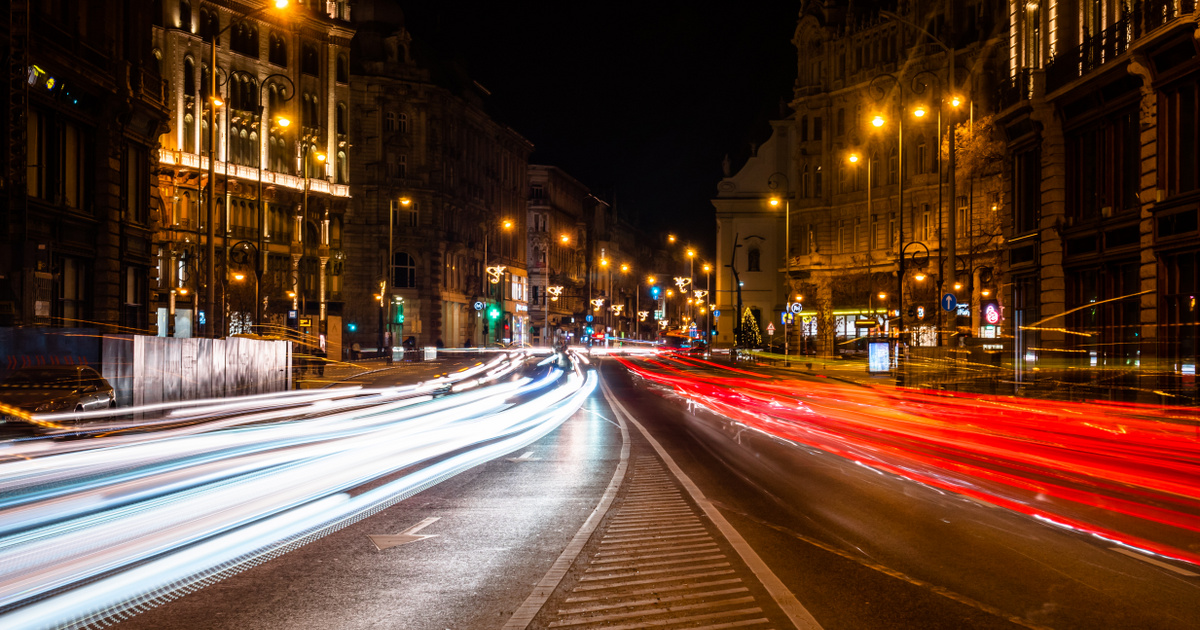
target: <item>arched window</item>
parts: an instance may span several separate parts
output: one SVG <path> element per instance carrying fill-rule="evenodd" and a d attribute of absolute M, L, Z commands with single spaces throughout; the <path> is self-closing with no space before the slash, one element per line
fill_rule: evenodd
<path fill-rule="evenodd" d="M 194 60 L 190 57 L 184 58 L 183 87 L 183 93 L 190 96 L 196 94 L 195 69 Z"/>
<path fill-rule="evenodd" d="M 188 32 L 194 32 L 192 20 L 191 6 L 189 0 L 181 0 L 179 4 L 179 27 Z"/>
<path fill-rule="evenodd" d="M 809 166 L 805 164 L 802 169 L 801 180 L 801 184 L 799 193 L 801 198 L 806 198 L 810 196 L 811 182 L 811 175 L 809 170 Z"/>
<path fill-rule="evenodd" d="M 347 106 L 343 103 L 339 102 L 336 107 L 336 133 L 345 135 L 344 134 L 348 133 L 347 128 Z"/>
<path fill-rule="evenodd" d="M 301 49 L 301 69 L 303 73 L 312 76 L 320 76 L 320 70 L 319 53 L 317 47 L 310 43 L 303 43 Z"/>
<path fill-rule="evenodd" d="M 248 163 L 249 166 L 258 167 L 260 160 L 260 155 L 261 151 L 257 132 L 251 131 L 249 135 L 249 151 L 250 153 Z"/>
<path fill-rule="evenodd" d="M 190 113 L 184 115 L 183 136 L 183 151 L 190 153 L 195 153 L 196 149 L 196 141 L 195 134 L 196 132 L 194 116 Z"/>
<path fill-rule="evenodd" d="M 349 71 L 350 73 L 348 56 L 344 53 L 340 53 L 337 57 L 336 70 L 336 80 L 338 83 L 349 84 Z"/>
<path fill-rule="evenodd" d="M 348 184 L 348 158 L 345 151 L 339 151 L 337 155 L 337 175 L 338 183 L 343 184 Z"/>
<path fill-rule="evenodd" d="M 286 68 L 287 66 L 287 43 L 283 36 L 273 32 L 269 37 L 269 62 L 275 65 Z"/>
<path fill-rule="evenodd" d="M 400 133 L 408 133 L 409 129 L 409 116 L 405 113 L 401 113 L 399 116 L 399 129 Z"/>
<path fill-rule="evenodd" d="M 239 139 L 240 153 L 238 163 L 242 165 L 250 165 L 251 153 L 250 148 L 249 135 L 246 129 L 242 128 L 239 134 Z"/>
<path fill-rule="evenodd" d="M 207 155 L 210 149 L 209 127 L 207 119 L 203 118 L 201 121 L 200 130 L 200 136 L 201 150 Z"/>
<path fill-rule="evenodd" d="M 895 184 L 897 180 L 898 164 L 898 155 L 896 147 L 892 147 L 890 150 L 888 160 L 888 169 L 887 184 Z"/>
<path fill-rule="evenodd" d="M 918 140 L 915 157 L 916 165 L 916 174 L 920 175 L 926 173 L 927 153 L 927 147 L 923 137 Z"/>
<path fill-rule="evenodd" d="M 395 131 L 396 127 L 396 116 L 395 112 L 387 111 L 384 117 L 384 132 L 390 133 Z"/>
<path fill-rule="evenodd" d="M 408 253 L 402 252 L 395 252 L 393 256 L 392 284 L 394 288 L 416 288 L 415 275 L 416 268 L 415 261 Z"/>
<path fill-rule="evenodd" d="M 218 11 L 201 8 L 199 12 L 199 33 L 203 41 L 208 42 L 212 42 L 215 36 L 217 38 L 216 45 L 220 46 L 219 36 L 220 30 L 220 19 Z"/>
<path fill-rule="evenodd" d="M 871 153 L 871 180 L 868 185 L 872 187 L 878 187 L 880 180 L 880 157 L 878 153 Z"/>
<path fill-rule="evenodd" d="M 761 255 L 760 251 L 756 246 L 748 250 L 747 272 L 756 272 L 760 271 L 760 263 Z"/>
<path fill-rule="evenodd" d="M 823 197 L 823 176 L 822 167 L 818 165 L 815 167 L 813 179 L 813 197 Z"/>

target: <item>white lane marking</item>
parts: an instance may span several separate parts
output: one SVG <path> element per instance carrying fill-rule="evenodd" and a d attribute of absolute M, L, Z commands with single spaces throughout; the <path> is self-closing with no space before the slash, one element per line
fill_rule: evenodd
<path fill-rule="evenodd" d="M 700 582 L 683 584 L 669 587 L 661 587 L 657 586 L 629 591 L 621 594 L 623 596 L 635 596 L 704 588 L 726 585 L 737 584 L 743 581 L 739 578 L 730 578 L 732 579 L 717 580 L 709 582 Z M 591 596 L 578 596 L 565 598 L 564 603 L 598 602 L 609 599 L 612 595 L 593 595 Z"/>
<path fill-rule="evenodd" d="M 1200 577 L 1200 574 L 1175 566 L 1121 547 L 1111 547 L 1109 549 L 1125 555 L 1176 573 L 1186 577 Z"/>
<path fill-rule="evenodd" d="M 624 608 L 631 608 L 686 600 L 748 592 L 747 587 L 740 587 L 713 591 L 709 591 L 639 600 L 627 601 L 614 604 L 604 603 L 559 610 L 560 615 L 580 614 L 605 610 L 618 610 Z"/>
<path fill-rule="evenodd" d="M 742 609 L 709 614 L 686 616 L 672 619 L 668 622 L 673 625 L 718 618 L 743 615 L 758 614 L 762 612 L 762 608 L 754 608 Z M 636 622 L 631 624 L 612 626 L 607 626 L 605 630 L 629 630 L 648 627 L 645 622 Z M 737 623 L 736 625 L 743 625 L 765 623 L 769 623 L 768 619 L 756 619 Z M 566 624 L 551 623 L 549 627 L 561 627 Z M 734 627 L 736 624 L 729 624 L 724 627 Z M 663 625 L 668 620 L 663 620 L 658 625 Z M 575 623 L 588 623 L 584 621 Z"/>
<path fill-rule="evenodd" d="M 608 558 L 599 558 L 591 560 L 593 565 L 597 565 L 615 563 L 634 562 L 649 559 L 690 556 L 702 554 L 713 553 L 719 550 L 717 543 L 714 542 L 707 545 L 702 545 L 695 549 L 684 551 L 672 551 L 668 553 L 657 553 L 651 554 L 639 553 L 635 555 L 624 554 L 619 556 Z"/>
<path fill-rule="evenodd" d="M 624 582 L 615 582 L 604 584 L 582 585 L 575 587 L 572 592 L 580 592 L 604 590 L 608 590 L 630 586 L 645 585 L 659 585 L 665 583 L 731 574 L 736 573 L 732 568 L 723 570 L 656 578 L 635 580 Z M 741 581 L 739 577 L 734 579 Z M 684 586 L 691 588 L 689 584 Z"/>
<path fill-rule="evenodd" d="M 601 379 L 601 387 L 606 399 L 619 417 L 634 425 L 647 440 L 670 470 L 689 493 L 694 501 L 717 527 L 760 581 L 784 613 L 798 630 L 821 630 L 821 626 L 793 594 L 772 571 L 742 536 L 711 503 L 690 478 L 684 473 L 656 439 L 638 422 L 612 394 L 606 383 Z"/>
<path fill-rule="evenodd" d="M 585 573 L 601 573 L 639 569 L 646 567 L 657 567 L 680 566 L 682 570 L 686 569 L 685 565 L 700 562 L 709 562 L 726 558 L 725 554 L 713 554 L 713 555 L 691 558 L 676 558 L 667 560 L 647 562 L 639 560 L 619 562 L 616 566 L 596 566 L 592 566 L 585 570 Z M 711 550 L 702 553 L 713 553 Z"/>
<path fill-rule="evenodd" d="M 667 614 L 685 611 L 699 610 L 751 603 L 754 601 L 753 597 L 747 596 L 699 603 L 678 605 L 637 611 L 585 616 L 580 616 L 551 623 L 548 627 L 561 627 L 576 625 L 628 620 L 632 618 Z M 745 615 L 745 611 L 724 611 L 717 613 L 713 613 L 709 618 Z M 761 608 L 755 612 L 761 612 Z M 676 623 L 672 619 L 671 624 Z"/>
<path fill-rule="evenodd" d="M 518 457 L 514 458 L 507 458 L 507 461 L 514 462 L 519 462 L 538 461 L 533 457 L 533 452 L 531 451 L 525 453 Z"/>
<path fill-rule="evenodd" d="M 624 421 L 618 418 L 622 441 L 619 461 L 609 485 L 597 505 L 569 543 L 533 591 L 517 609 L 504 625 L 504 630 L 525 630 L 557 587 L 610 507 L 624 479 L 628 466 L 630 450 L 630 441 L 628 429 Z M 600 414 L 594 414 L 604 419 Z"/>
<path fill-rule="evenodd" d="M 416 533 L 440 519 L 440 517 L 428 517 L 399 534 L 391 535 L 368 535 L 368 537 L 373 543 L 379 551 L 421 540 L 438 536 L 439 535 L 420 535 Z"/>
<path fill-rule="evenodd" d="M 658 569 L 642 571 L 633 569 L 625 569 L 623 574 L 611 575 L 590 575 L 579 578 L 579 582 L 590 581 L 597 581 L 632 577 L 644 575 L 657 575 L 667 573 L 671 573 L 686 570 L 695 570 L 715 568 L 722 568 L 731 566 L 728 562 L 721 562 L 680 568 Z"/>

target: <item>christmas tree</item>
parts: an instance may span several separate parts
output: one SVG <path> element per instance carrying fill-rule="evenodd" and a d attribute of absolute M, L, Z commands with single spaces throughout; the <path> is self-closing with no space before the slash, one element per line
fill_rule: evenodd
<path fill-rule="evenodd" d="M 762 344 L 761 334 L 757 322 L 748 306 L 742 314 L 741 327 L 740 326 L 741 337 L 739 346 L 751 348 L 760 347 Z"/>

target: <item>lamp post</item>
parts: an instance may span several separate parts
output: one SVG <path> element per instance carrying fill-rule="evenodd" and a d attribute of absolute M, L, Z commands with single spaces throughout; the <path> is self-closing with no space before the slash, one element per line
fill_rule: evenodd
<path fill-rule="evenodd" d="M 288 0 L 273 0 L 272 3 L 231 20 L 229 24 L 212 35 L 210 42 L 209 69 L 208 104 L 209 162 L 206 207 L 207 211 L 206 276 L 206 307 L 209 317 L 213 317 L 215 309 L 215 282 L 216 278 L 215 261 L 215 168 L 216 146 L 215 137 L 216 131 L 215 110 L 220 102 L 216 95 L 217 83 L 216 79 L 217 47 L 221 35 L 237 24 L 272 8 L 283 9 L 288 6 Z"/>
<path fill-rule="evenodd" d="M 483 265 L 485 273 L 481 278 L 481 290 L 485 298 L 491 298 L 490 284 L 499 284 L 504 272 L 507 267 L 502 265 L 488 266 L 489 256 L 489 244 L 493 223 L 489 220 L 485 224 L 484 235 Z M 510 219 L 501 219 L 501 228 L 506 231 L 511 231 L 515 223 Z M 487 346 L 487 337 L 485 332 L 483 345 Z M 491 308 L 489 306 L 488 311 L 490 319 Z M 501 291 L 501 299 L 503 294 Z"/>
<path fill-rule="evenodd" d="M 551 341 L 549 332 L 550 328 L 548 311 L 549 301 L 555 301 L 556 303 L 565 287 L 557 286 L 549 286 L 545 289 L 547 293 L 545 305 L 545 331 L 543 335 L 546 339 L 547 346 L 551 347 Z"/>
<path fill-rule="evenodd" d="M 784 173 L 776 172 L 768 177 L 768 188 L 774 192 L 778 187 L 778 178 L 783 179 L 784 191 L 782 200 L 777 193 L 773 193 L 769 200 L 769 204 L 773 207 L 779 207 L 781 200 L 785 210 L 785 292 L 789 298 L 791 293 L 790 274 L 790 189 L 790 183 L 788 178 Z M 783 321 L 785 348 L 785 357 L 790 356 L 788 324 Z M 740 319 L 742 314 L 738 313 L 734 315 Z"/>
<path fill-rule="evenodd" d="M 291 89 L 283 91 L 280 97 L 281 102 L 288 102 L 293 97 L 295 90 L 291 79 L 284 74 L 274 73 L 264 78 L 260 85 L 260 95 L 258 110 L 260 122 L 258 166 L 257 196 L 259 225 L 257 230 L 258 256 L 255 269 L 256 278 L 260 286 L 268 264 L 268 254 L 265 241 L 269 224 L 266 205 L 263 198 L 263 165 L 264 157 L 269 158 L 267 119 L 263 95 L 270 81 L 279 79 L 287 82 Z M 264 304 L 256 299 L 254 320 L 261 334 L 264 314 Z M 290 126 L 290 120 L 283 116 L 276 116 L 275 121 L 282 129 Z"/>
<path fill-rule="evenodd" d="M 686 251 L 686 256 L 688 257 L 689 265 L 689 273 L 688 277 L 690 282 L 694 286 L 694 261 L 696 253 L 694 249 L 689 247 Z M 688 312 L 690 323 L 694 323 L 694 311 L 692 302 L 690 299 L 688 303 L 689 307 Z M 687 332 L 685 329 L 685 335 Z"/>
<path fill-rule="evenodd" d="M 705 328 L 706 334 L 705 343 L 711 347 L 712 327 L 712 305 L 710 305 L 706 314 L 706 326 Z M 702 269 L 706 276 L 706 295 L 711 295 L 711 286 L 710 286 L 712 266 L 708 263 L 704 263 Z M 785 336 L 785 354 L 786 352 L 786 334 Z"/>

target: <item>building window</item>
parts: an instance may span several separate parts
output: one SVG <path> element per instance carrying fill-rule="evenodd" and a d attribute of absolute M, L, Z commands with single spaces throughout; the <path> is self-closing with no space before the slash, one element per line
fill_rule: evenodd
<path fill-rule="evenodd" d="M 343 184 L 349 183 L 348 170 L 348 158 L 345 151 L 338 151 L 337 156 L 337 175 L 338 183 Z"/>
<path fill-rule="evenodd" d="M 286 68 L 287 66 L 287 43 L 284 37 L 276 33 L 271 33 L 269 40 L 269 63 Z"/>
<path fill-rule="evenodd" d="M 179 4 L 179 27 L 188 32 L 194 32 L 192 20 L 192 15 L 190 2 L 187 0 L 181 0 Z"/>
<path fill-rule="evenodd" d="M 747 272 L 756 272 L 760 271 L 761 255 L 760 249 L 756 247 L 752 247 L 748 251 Z"/>
<path fill-rule="evenodd" d="M 919 138 L 917 146 L 915 160 L 916 164 L 915 166 L 916 174 L 920 175 L 926 173 L 926 166 L 928 158 L 927 151 L 927 147 L 924 138 Z"/>
<path fill-rule="evenodd" d="M 259 37 L 259 30 L 252 24 L 242 22 L 236 27 L 231 35 L 231 48 L 236 52 L 253 58 L 258 60 L 260 54 Z"/>
<path fill-rule="evenodd" d="M 920 223 L 919 232 L 921 241 L 928 241 L 932 239 L 932 227 L 930 207 L 929 204 L 921 204 Z"/>
<path fill-rule="evenodd" d="M 840 137 L 845 134 L 845 111 L 843 108 L 839 108 L 836 113 L 836 135 Z"/>
<path fill-rule="evenodd" d="M 396 176 L 402 179 L 407 178 L 407 157 L 404 153 L 397 156 L 396 167 Z"/>
<path fill-rule="evenodd" d="M 887 184 L 895 184 L 897 180 L 898 166 L 898 154 L 897 149 L 894 147 L 890 149 L 888 160 L 888 167 Z"/>
<path fill-rule="evenodd" d="M 349 83 L 349 73 L 350 73 L 348 56 L 344 53 L 340 53 L 337 57 L 336 66 L 336 80 L 338 83 L 347 84 Z"/>
<path fill-rule="evenodd" d="M 818 141 L 822 140 L 823 132 L 823 126 L 821 117 L 814 117 L 813 122 L 812 140 Z"/>
<path fill-rule="evenodd" d="M 1172 194 L 1194 190 L 1198 187 L 1198 168 L 1197 151 L 1200 147 L 1200 99 L 1197 94 L 1198 84 L 1186 83 L 1180 86 L 1165 90 L 1161 93 L 1158 113 L 1160 186 Z M 1102 161 L 1105 156 L 1095 156 Z"/>
<path fill-rule="evenodd" d="M 89 271 L 86 264 L 80 259 L 69 257 L 61 257 L 58 272 L 58 286 L 57 325 L 67 327 L 76 327 L 82 325 L 83 320 L 89 319 L 86 309 L 87 301 L 87 294 L 86 290 L 89 283 Z"/>
<path fill-rule="evenodd" d="M 126 218 L 142 225 L 148 224 L 148 207 L 147 198 L 149 189 L 148 180 L 148 165 L 145 149 L 134 145 L 127 145 L 125 158 L 126 184 Z"/>
<path fill-rule="evenodd" d="M 303 97 L 302 122 L 302 126 L 312 128 L 318 126 L 319 112 L 319 101 L 316 95 L 312 93 L 306 92 Z"/>
<path fill-rule="evenodd" d="M 343 103 L 339 102 L 336 107 L 336 133 L 344 135 L 347 134 L 347 106 Z"/>
<path fill-rule="evenodd" d="M 1041 174 L 1040 150 L 1036 148 L 1016 153 L 1014 157 L 1013 176 L 1013 200 L 1015 207 L 1015 232 L 1019 234 L 1032 231 L 1037 228 L 1039 217 Z"/>
<path fill-rule="evenodd" d="M 396 131 L 396 113 L 389 111 L 385 113 L 383 128 L 384 132 L 391 133 Z"/>
<path fill-rule="evenodd" d="M 397 252 L 393 254 L 393 263 L 392 284 L 394 288 L 404 289 L 409 288 L 416 288 L 415 277 L 416 268 L 415 261 L 407 252 Z"/>
<path fill-rule="evenodd" d="M 316 77 L 320 77 L 320 66 L 319 53 L 317 48 L 314 44 L 308 43 L 303 43 L 301 49 L 301 67 L 302 73 Z"/>
<path fill-rule="evenodd" d="M 804 142 L 808 141 L 808 116 L 802 116 L 801 118 L 799 127 L 800 141 Z"/>
<path fill-rule="evenodd" d="M 405 113 L 401 113 L 399 116 L 399 132 L 406 134 L 409 132 L 409 116 Z"/>
<path fill-rule="evenodd" d="M 811 184 L 811 175 L 809 170 L 809 166 L 805 164 L 802 169 L 801 180 L 801 184 L 799 192 L 799 196 L 802 198 L 808 198 L 810 194 Z"/>
<path fill-rule="evenodd" d="M 220 25 L 219 12 L 215 10 L 210 10 L 202 8 L 199 12 L 199 33 L 203 41 L 208 42 L 213 42 L 215 37 L 215 44 L 220 47 L 220 41 L 219 36 L 221 29 Z"/>
<path fill-rule="evenodd" d="M 813 180 L 813 196 L 819 198 L 823 196 L 822 167 L 816 165 Z"/>

